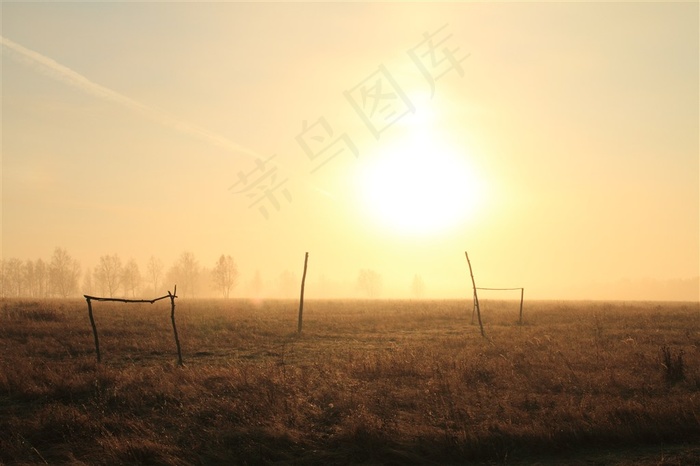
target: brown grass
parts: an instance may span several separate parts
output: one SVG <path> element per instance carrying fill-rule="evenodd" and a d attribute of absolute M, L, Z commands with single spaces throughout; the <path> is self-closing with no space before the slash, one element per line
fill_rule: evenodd
<path fill-rule="evenodd" d="M 481 305 L 488 339 L 481 338 L 477 327 L 470 325 L 470 303 L 449 301 L 307 301 L 303 336 L 296 335 L 296 303 L 279 301 L 255 305 L 242 301 L 182 301 L 178 303 L 176 314 L 186 367 L 178 368 L 168 303 L 145 304 L 93 303 L 104 362 L 96 364 L 94 344 L 85 301 L 2 301 L 0 321 L 0 462 L 10 464 L 360 464 L 453 464 L 471 462 L 518 464 L 691 464 L 700 462 L 700 311 L 698 304 L 526 302 L 525 325 L 517 325 L 518 303 L 487 301 Z"/>

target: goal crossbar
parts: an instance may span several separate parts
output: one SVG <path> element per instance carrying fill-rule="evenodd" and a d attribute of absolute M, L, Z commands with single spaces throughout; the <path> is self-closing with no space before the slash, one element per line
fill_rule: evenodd
<path fill-rule="evenodd" d="M 475 300 L 474 301 L 474 309 L 472 315 L 472 325 L 474 318 L 474 313 L 478 313 L 478 301 L 476 297 L 476 290 L 506 291 L 520 291 L 520 299 L 519 320 L 519 324 L 523 324 L 523 309 L 524 291 L 524 287 L 504 288 L 480 287 L 473 287 Z"/>
<path fill-rule="evenodd" d="M 511 288 L 492 288 L 478 287 L 475 289 L 482 290 L 489 290 L 508 291 L 522 290 L 525 289 L 521 287 Z"/>

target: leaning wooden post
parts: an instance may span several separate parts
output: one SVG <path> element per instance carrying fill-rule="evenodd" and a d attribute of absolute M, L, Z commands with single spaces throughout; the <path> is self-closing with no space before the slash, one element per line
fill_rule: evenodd
<path fill-rule="evenodd" d="M 175 319 L 175 308 L 176 288 L 175 284 L 174 289 L 172 294 L 168 290 L 168 295 L 170 299 L 171 303 L 171 319 L 174 333 L 174 337 L 176 345 L 178 356 L 178 365 L 183 366 L 182 354 L 181 353 L 181 348 L 178 336 Z"/>
<path fill-rule="evenodd" d="M 474 277 L 473 272 L 467 251 L 465 251 L 465 255 L 468 262 L 474 293 L 474 303 L 476 308 L 477 316 L 479 324 L 482 337 L 485 337 L 485 335 L 481 318 L 476 286 Z"/>
<path fill-rule="evenodd" d="M 521 296 L 520 307 L 519 320 L 519 324 L 522 325 L 523 323 L 523 306 L 524 292 L 524 288 L 521 288 Z"/>
<path fill-rule="evenodd" d="M 90 296 L 85 296 L 87 303 L 89 313 L 89 317 L 93 331 L 94 338 L 96 350 L 97 363 L 101 363 L 101 356 L 99 347 L 99 343 L 97 331 L 92 309 Z"/>
<path fill-rule="evenodd" d="M 473 302 L 474 300 L 473 310 L 471 318 L 471 325 L 475 324 L 474 323 L 475 316 L 476 312 L 476 291 L 474 288 Z"/>
<path fill-rule="evenodd" d="M 304 266 L 301 284 L 300 298 L 298 318 L 298 333 L 300 334 L 302 331 L 303 306 L 304 302 L 304 293 L 305 281 L 307 270 L 308 259 L 309 253 L 306 251 L 305 256 Z"/>

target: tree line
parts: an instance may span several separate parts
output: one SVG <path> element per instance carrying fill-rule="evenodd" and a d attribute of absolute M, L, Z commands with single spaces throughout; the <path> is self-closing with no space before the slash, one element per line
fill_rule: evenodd
<path fill-rule="evenodd" d="M 133 258 L 123 261 L 119 254 L 108 254 L 100 256 L 95 267 L 82 270 L 80 263 L 63 248 L 56 247 L 50 259 L 23 260 L 15 258 L 0 259 L 0 297 L 65 298 L 87 294 L 92 296 L 131 298 L 163 295 L 176 283 L 178 287 L 178 295 L 182 297 L 204 297 L 214 296 L 229 298 L 240 285 L 240 276 L 238 267 L 232 256 L 223 254 L 209 267 L 201 265 L 192 252 L 186 251 L 180 254 L 168 269 L 158 257 L 150 256 L 143 270 Z M 294 298 L 299 290 L 299 280 L 296 274 L 285 269 L 279 276 L 273 286 L 263 280 L 259 271 L 255 272 L 242 292 L 253 298 L 271 297 Z M 345 295 L 353 293 L 362 297 L 377 298 L 382 296 L 383 282 L 381 274 L 371 269 L 361 269 L 356 277 L 354 290 L 350 287 L 341 292 Z M 422 277 L 416 274 L 407 290 L 414 298 L 422 298 L 426 289 Z M 324 294 L 323 288 L 332 288 L 323 275 L 319 282 L 319 293 Z"/>
<path fill-rule="evenodd" d="M 84 294 L 93 294 L 105 297 L 135 297 L 141 293 L 157 295 L 165 292 L 167 288 L 177 284 L 179 296 L 193 297 L 200 293 L 210 295 L 214 293 L 226 298 L 230 297 L 233 290 L 238 284 L 239 275 L 237 265 L 231 256 L 222 254 L 211 268 L 202 267 L 191 252 L 183 252 L 167 271 L 162 261 L 152 255 L 149 259 L 143 272 L 134 258 L 123 262 L 118 254 L 100 256 L 96 267 L 82 271 L 80 263 L 63 248 L 56 247 L 50 259 L 23 260 L 14 258 L 0 260 L 0 297 L 63 298 Z"/>

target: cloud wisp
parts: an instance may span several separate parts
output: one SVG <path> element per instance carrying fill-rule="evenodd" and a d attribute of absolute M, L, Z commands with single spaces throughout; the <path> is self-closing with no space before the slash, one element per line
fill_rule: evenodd
<path fill-rule="evenodd" d="M 22 46 L 7 38 L 0 36 L 3 53 L 20 62 L 26 64 L 41 73 L 103 100 L 113 102 L 134 111 L 155 122 L 164 126 L 172 128 L 179 132 L 192 136 L 200 140 L 239 154 L 251 157 L 259 157 L 258 153 L 217 134 L 200 127 L 182 121 L 166 113 L 148 106 L 113 90 L 92 81 L 86 77 L 46 56 Z"/>

